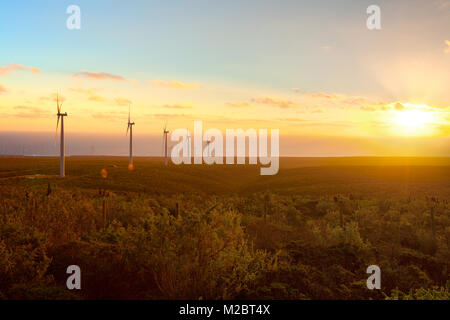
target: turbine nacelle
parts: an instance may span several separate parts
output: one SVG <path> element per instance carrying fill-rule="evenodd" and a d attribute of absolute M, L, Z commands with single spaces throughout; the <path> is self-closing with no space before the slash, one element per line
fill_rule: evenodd
<path fill-rule="evenodd" d="M 129 122 L 127 128 L 127 136 L 129 131 L 132 127 L 133 126 L 136 124 L 133 122 Z"/>

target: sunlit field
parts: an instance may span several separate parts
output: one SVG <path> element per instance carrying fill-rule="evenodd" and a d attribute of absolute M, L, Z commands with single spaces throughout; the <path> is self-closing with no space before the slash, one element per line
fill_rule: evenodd
<path fill-rule="evenodd" d="M 450 223 L 450 162 L 448 158 L 281 158 L 279 174 L 272 176 L 259 176 L 259 166 L 163 165 L 162 158 L 135 158 L 133 171 L 128 168 L 128 159 L 117 157 L 67 157 L 66 179 L 58 179 L 59 162 L 57 158 L 20 158 L 2 157 L 0 161 L 0 299 L 109 299 L 385 299 L 390 298 L 449 299 Z M 66 289 L 66 267 L 72 264 L 80 265 L 83 277 L 83 289 L 75 292 Z M 380 266 L 382 273 L 382 290 L 368 290 L 366 267 L 374 264 Z"/>

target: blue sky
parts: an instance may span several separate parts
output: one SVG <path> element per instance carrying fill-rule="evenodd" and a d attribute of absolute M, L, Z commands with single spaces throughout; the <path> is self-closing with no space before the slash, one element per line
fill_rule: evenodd
<path fill-rule="evenodd" d="M 79 70 L 104 70 L 134 78 L 147 77 L 151 75 L 238 83 L 282 88 L 303 87 L 307 90 L 324 90 L 383 94 L 381 88 L 361 64 L 360 58 L 371 55 L 383 59 L 412 50 L 441 52 L 450 27 L 449 11 L 440 7 L 438 2 L 419 0 L 376 1 L 382 8 L 383 31 L 371 32 L 365 28 L 366 8 L 375 1 L 140 1 L 10 1 L 2 3 L 0 16 L 2 44 L 0 58 L 2 62 L 19 61 L 23 64 L 36 65 L 49 72 L 75 72 Z M 79 5 L 82 12 L 82 30 L 73 32 L 65 29 L 65 10 L 69 4 Z M 400 32 L 407 31 L 400 37 L 394 37 Z"/>

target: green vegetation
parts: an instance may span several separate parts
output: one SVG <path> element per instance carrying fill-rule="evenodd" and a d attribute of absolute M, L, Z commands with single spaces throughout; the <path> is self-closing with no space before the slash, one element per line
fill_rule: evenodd
<path fill-rule="evenodd" d="M 58 171 L 58 160 L 53 158 L 0 158 L 0 299 L 337 299 L 449 299 L 450 247 L 450 166 L 447 158 L 425 159 L 412 158 L 282 159 L 279 175 L 269 177 L 259 176 L 258 166 L 163 166 L 161 159 L 136 158 L 134 171 L 128 171 L 125 158 L 80 158 L 67 158 L 67 178 L 62 180 L 54 176 Z M 66 290 L 66 267 L 73 264 L 80 265 L 82 272 L 82 291 Z M 366 268 L 373 263 L 381 267 L 382 290 L 368 290 Z M 109 174 L 106 179 L 100 173 L 104 167 Z"/>

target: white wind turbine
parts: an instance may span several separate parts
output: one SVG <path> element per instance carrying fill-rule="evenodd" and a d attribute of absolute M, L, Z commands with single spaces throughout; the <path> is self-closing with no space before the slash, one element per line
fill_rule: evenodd
<path fill-rule="evenodd" d="M 59 122 L 61 118 L 61 123 L 60 142 L 60 177 L 64 178 L 65 176 L 65 148 L 64 123 L 64 119 L 67 115 L 67 113 L 63 113 L 61 112 L 62 104 L 59 103 L 59 95 L 57 92 L 57 99 L 56 97 L 57 107 L 57 123 L 55 137 L 55 149 L 56 147 L 56 141 L 58 130 Z"/>
<path fill-rule="evenodd" d="M 133 163 L 133 126 L 136 124 L 133 122 L 131 122 L 130 111 L 131 107 L 129 106 L 128 124 L 127 129 L 127 136 L 129 131 L 130 133 L 129 152 L 129 165 L 132 165 Z"/>
<path fill-rule="evenodd" d="M 164 127 L 163 134 L 163 144 L 164 150 L 165 166 L 167 166 L 168 148 L 168 135 L 169 131 L 167 129 L 167 122 L 166 122 Z"/>

